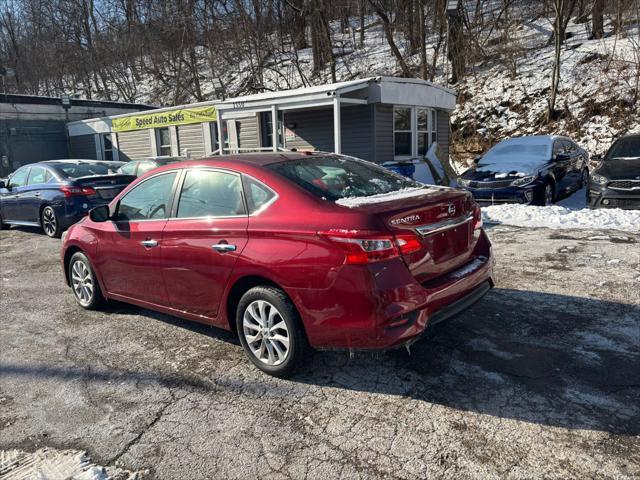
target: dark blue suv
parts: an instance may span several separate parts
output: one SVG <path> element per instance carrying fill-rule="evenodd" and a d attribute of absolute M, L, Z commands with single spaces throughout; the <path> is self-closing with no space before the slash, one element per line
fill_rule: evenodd
<path fill-rule="evenodd" d="M 0 180 L 0 230 L 10 225 L 41 226 L 46 234 L 51 237 L 60 237 L 62 232 L 85 215 L 96 206 L 108 203 L 136 177 L 131 175 L 114 174 L 124 162 L 113 162 L 89 160 L 52 160 L 26 165 L 19 168 L 4 181 Z"/>
<path fill-rule="evenodd" d="M 580 147 L 570 138 L 552 135 L 516 137 L 502 141 L 489 150 L 485 155 L 477 160 L 477 166 L 463 173 L 458 179 L 458 186 L 470 191 L 479 204 L 519 203 L 541 205 L 549 205 L 562 198 L 587 186 L 589 182 L 589 172 L 588 168 L 589 156 L 587 151 Z"/>

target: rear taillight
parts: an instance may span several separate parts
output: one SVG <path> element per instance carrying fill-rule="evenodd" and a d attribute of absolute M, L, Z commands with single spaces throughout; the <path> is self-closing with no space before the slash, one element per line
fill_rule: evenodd
<path fill-rule="evenodd" d="M 422 244 L 418 236 L 412 233 L 402 234 L 396 235 L 396 243 L 398 247 L 401 254 L 406 255 L 416 252 L 422 249 Z"/>
<path fill-rule="evenodd" d="M 59 188 L 66 198 L 74 196 L 83 195 L 95 195 L 96 193 L 95 189 L 91 187 L 64 186 Z"/>
<path fill-rule="evenodd" d="M 320 232 L 320 234 L 343 249 L 345 253 L 345 263 L 350 264 L 366 264 L 394 258 L 417 251 L 422 247 L 418 237 L 413 234 L 404 234 L 396 236 L 388 234 L 376 232 L 357 230 L 332 230 L 325 232 Z"/>
<path fill-rule="evenodd" d="M 483 225 L 481 210 L 479 205 L 475 204 L 473 208 L 473 228 L 474 232 L 481 229 Z"/>

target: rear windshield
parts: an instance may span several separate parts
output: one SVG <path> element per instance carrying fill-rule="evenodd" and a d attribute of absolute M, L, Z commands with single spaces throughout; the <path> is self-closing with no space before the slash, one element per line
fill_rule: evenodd
<path fill-rule="evenodd" d="M 357 197 L 362 197 L 388 193 L 407 188 L 423 187 L 423 185 L 410 179 L 394 173 L 372 163 L 361 160 L 333 155 L 311 156 L 307 158 L 269 165 L 268 168 L 285 177 L 309 192 L 320 198 L 333 201 L 346 198 Z"/>
<path fill-rule="evenodd" d="M 636 158 L 640 157 L 640 136 L 636 137 L 621 138 L 613 144 L 606 156 L 606 160 L 617 158 Z"/>
<path fill-rule="evenodd" d="M 70 163 L 66 164 L 58 164 L 54 165 L 55 170 L 62 173 L 66 176 L 72 178 L 77 178 L 89 176 L 107 175 L 115 173 L 120 166 L 116 164 L 110 165 L 111 164 L 91 163 Z"/>

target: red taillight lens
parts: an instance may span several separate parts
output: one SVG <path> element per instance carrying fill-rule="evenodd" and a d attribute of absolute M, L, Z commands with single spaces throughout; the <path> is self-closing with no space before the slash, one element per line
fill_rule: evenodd
<path fill-rule="evenodd" d="M 396 235 L 396 243 L 398 247 L 401 254 L 406 255 L 416 252 L 422 249 L 422 244 L 418 236 L 412 233 L 402 234 Z"/>
<path fill-rule="evenodd" d="M 67 186 L 63 186 L 59 188 L 66 198 L 74 196 L 81 195 L 95 195 L 96 193 L 95 189 L 91 187 L 85 187 Z"/>
<path fill-rule="evenodd" d="M 350 264 L 364 264 L 384 260 L 398 256 L 398 251 L 393 236 L 379 233 L 355 230 L 332 230 L 319 233 L 332 242 L 342 247 L 345 253 L 345 263 Z"/>
<path fill-rule="evenodd" d="M 480 206 L 477 204 L 475 204 L 473 210 L 473 228 L 474 232 L 482 228 L 483 224 L 482 216 Z"/>
<path fill-rule="evenodd" d="M 421 249 L 422 245 L 419 239 L 416 235 L 411 233 L 396 235 L 374 232 L 354 230 L 331 230 L 327 232 L 321 232 L 320 234 L 329 240 L 341 246 L 345 253 L 345 263 L 350 264 L 365 264 L 385 260 L 412 253 Z"/>

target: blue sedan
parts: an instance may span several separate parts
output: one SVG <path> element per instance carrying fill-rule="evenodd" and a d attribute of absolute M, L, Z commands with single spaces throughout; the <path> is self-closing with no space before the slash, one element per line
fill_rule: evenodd
<path fill-rule="evenodd" d="M 519 203 L 539 205 L 550 205 L 589 184 L 588 153 L 568 137 L 550 135 L 516 137 L 502 141 L 489 150 L 482 158 L 478 159 L 476 168 L 466 171 L 457 180 L 458 185 L 472 193 L 476 201 L 482 204 L 509 203 Z"/>
<path fill-rule="evenodd" d="M 49 237 L 60 237 L 63 231 L 83 217 L 94 207 L 108 203 L 136 177 L 131 175 L 114 174 L 123 163 L 89 160 L 52 160 L 21 166 L 4 181 L 0 180 L 0 230 L 12 225 L 40 226 Z"/>

